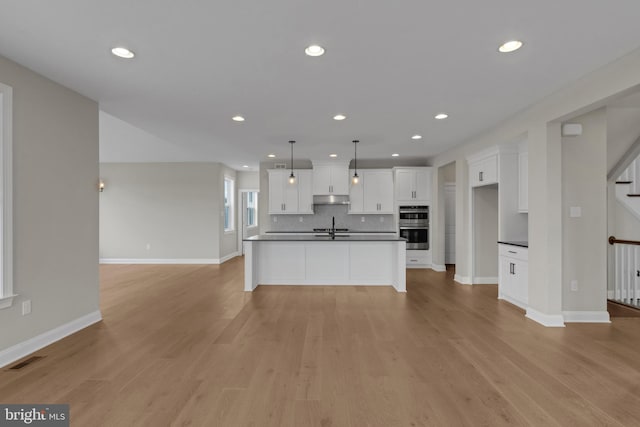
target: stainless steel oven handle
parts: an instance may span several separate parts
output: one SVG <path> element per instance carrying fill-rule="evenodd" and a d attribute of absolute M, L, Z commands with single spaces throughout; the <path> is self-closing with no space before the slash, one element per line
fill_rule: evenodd
<path fill-rule="evenodd" d="M 399 228 L 400 230 L 405 229 L 423 229 L 428 230 L 429 227 L 427 226 L 406 226 L 400 225 Z"/>

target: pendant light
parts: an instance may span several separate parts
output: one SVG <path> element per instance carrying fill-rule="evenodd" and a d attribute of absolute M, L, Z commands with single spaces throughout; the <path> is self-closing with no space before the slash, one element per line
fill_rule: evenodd
<path fill-rule="evenodd" d="M 359 177 L 357 171 L 357 144 L 360 142 L 357 140 L 353 140 L 354 146 L 354 174 L 352 178 L 352 182 L 354 185 L 359 183 Z"/>
<path fill-rule="evenodd" d="M 293 146 L 295 143 L 294 139 L 288 142 L 291 144 L 291 172 L 289 178 L 289 183 L 291 184 L 295 184 L 296 180 L 293 170 Z"/>

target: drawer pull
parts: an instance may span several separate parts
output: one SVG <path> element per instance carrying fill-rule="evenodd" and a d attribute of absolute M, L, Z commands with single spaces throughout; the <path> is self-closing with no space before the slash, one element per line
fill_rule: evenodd
<path fill-rule="evenodd" d="M 518 252 L 514 251 L 509 250 L 508 252 L 514 254 L 518 254 L 516 253 Z"/>
<path fill-rule="evenodd" d="M 416 259 L 411 259 L 408 261 L 413 262 L 418 262 L 418 260 Z"/>

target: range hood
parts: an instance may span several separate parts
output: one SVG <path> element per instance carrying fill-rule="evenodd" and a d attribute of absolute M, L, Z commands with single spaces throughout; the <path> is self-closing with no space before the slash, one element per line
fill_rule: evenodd
<path fill-rule="evenodd" d="M 348 195 L 313 195 L 313 205 L 349 205 L 350 203 Z"/>

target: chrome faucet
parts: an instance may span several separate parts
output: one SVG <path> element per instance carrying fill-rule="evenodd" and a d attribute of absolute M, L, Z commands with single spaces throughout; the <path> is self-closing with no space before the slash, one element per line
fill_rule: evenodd
<path fill-rule="evenodd" d="M 330 231 L 329 232 L 330 237 L 331 235 L 332 240 L 335 240 L 335 216 L 333 216 L 332 219 L 332 226 Z"/>

